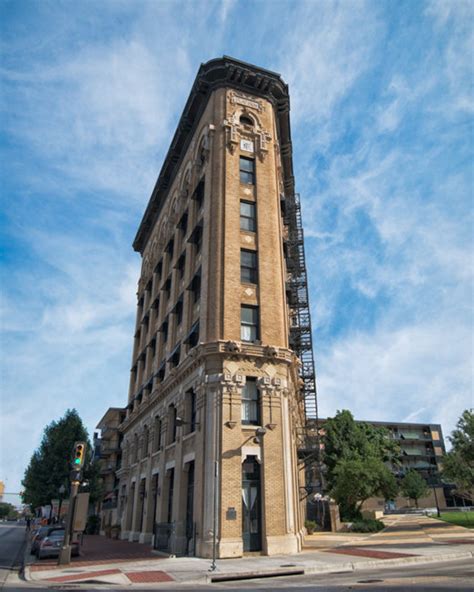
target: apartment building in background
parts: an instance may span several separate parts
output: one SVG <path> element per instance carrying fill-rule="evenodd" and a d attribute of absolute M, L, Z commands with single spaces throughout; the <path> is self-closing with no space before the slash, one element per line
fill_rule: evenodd
<path fill-rule="evenodd" d="M 116 467 L 116 517 L 123 539 L 151 545 L 163 551 L 207 557 L 238 557 L 250 550 L 270 555 L 298 552 L 302 547 L 304 512 L 300 499 L 303 475 L 298 469 L 297 438 L 304 424 L 305 398 L 301 388 L 301 364 L 294 351 L 304 344 L 304 379 L 312 387 L 309 314 L 307 302 L 289 303 L 289 279 L 301 278 L 305 274 L 302 231 L 288 224 L 289 215 L 300 210 L 295 200 L 289 116 L 289 89 L 278 74 L 224 56 L 201 65 L 133 244 L 142 259 L 128 401 L 118 430 L 121 440 L 121 465 Z M 104 428 L 116 412 L 110 409 L 100 424 Z M 290 270 L 292 249 L 298 261 Z M 288 246 L 292 232 L 297 239 Z"/>
<path fill-rule="evenodd" d="M 385 428 L 392 439 L 396 440 L 401 449 L 400 464 L 390 467 L 396 477 L 400 480 L 411 469 L 416 470 L 425 480 L 429 486 L 429 494 L 418 502 L 421 507 L 428 507 L 432 508 L 438 506 L 442 508 L 464 505 L 464 501 L 454 493 L 455 485 L 444 482 L 441 474 L 443 457 L 446 452 L 441 424 L 372 421 L 362 420 L 355 420 L 358 422 Z M 306 450 L 312 450 L 316 445 L 315 436 L 316 424 L 309 419 L 308 424 Z M 383 509 L 386 505 L 385 500 L 378 498 L 371 498 L 364 503 L 364 509 Z M 414 503 L 402 497 L 398 497 L 392 505 L 398 509 L 411 507 Z M 324 433 L 324 426 L 326 419 L 320 417 L 319 422 L 320 429 L 319 434 L 320 438 Z M 311 483 L 311 470 L 306 477 L 309 486 Z"/>

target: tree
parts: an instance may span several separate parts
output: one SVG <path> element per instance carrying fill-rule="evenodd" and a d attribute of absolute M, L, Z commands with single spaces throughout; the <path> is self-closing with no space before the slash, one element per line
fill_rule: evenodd
<path fill-rule="evenodd" d="M 429 490 L 426 482 L 416 470 L 410 469 L 401 481 L 401 491 L 404 496 L 415 501 L 416 508 L 418 508 L 418 500 L 427 495 Z"/>
<path fill-rule="evenodd" d="M 324 426 L 325 432 L 322 439 L 324 450 L 324 459 L 326 482 L 329 492 L 339 504 L 343 518 L 350 519 L 359 517 L 362 504 L 369 497 L 382 495 L 385 499 L 395 498 L 397 491 L 396 480 L 387 465 L 399 466 L 400 448 L 385 428 L 377 428 L 368 424 L 355 421 L 349 410 L 337 411 L 335 418 L 327 420 Z"/>
<path fill-rule="evenodd" d="M 0 502 L 0 519 L 3 519 L 8 517 L 12 518 L 16 518 L 18 516 L 18 512 L 12 504 L 5 502 Z"/>
<path fill-rule="evenodd" d="M 22 484 L 24 488 L 23 499 L 24 503 L 30 504 L 32 508 L 51 503 L 52 499 L 57 498 L 61 485 L 68 487 L 69 483 L 70 464 L 74 443 L 78 441 L 88 442 L 88 434 L 77 411 L 68 409 L 62 419 L 51 422 L 45 429 L 40 446 L 33 454 L 26 470 Z M 91 489 L 96 490 L 97 470 L 87 462 L 84 471 L 84 477 L 91 485 Z M 89 443 L 87 453 L 89 462 L 92 457 L 92 450 Z"/>
<path fill-rule="evenodd" d="M 352 519 L 360 517 L 360 511 L 364 502 L 372 496 L 380 496 L 386 499 L 393 499 L 397 495 L 398 487 L 395 477 L 380 459 L 372 457 L 365 460 L 359 459 L 348 460 L 344 458 L 336 467 L 334 473 L 334 481 L 331 494 L 339 505 L 343 518 Z"/>
<path fill-rule="evenodd" d="M 443 460 L 443 476 L 456 484 L 458 492 L 462 494 L 471 494 L 474 487 L 474 413 L 470 410 L 465 410 L 458 421 L 456 429 L 452 433 L 449 439 L 452 445 L 452 450 L 446 454 Z"/>

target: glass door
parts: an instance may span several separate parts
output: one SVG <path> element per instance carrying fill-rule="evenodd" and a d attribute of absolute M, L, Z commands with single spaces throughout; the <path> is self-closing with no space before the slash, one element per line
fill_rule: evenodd
<path fill-rule="evenodd" d="M 243 547 L 244 551 L 258 551 L 262 549 L 261 538 L 262 531 L 261 506 L 260 466 L 255 457 L 247 457 L 243 464 L 242 473 L 242 525 Z"/>

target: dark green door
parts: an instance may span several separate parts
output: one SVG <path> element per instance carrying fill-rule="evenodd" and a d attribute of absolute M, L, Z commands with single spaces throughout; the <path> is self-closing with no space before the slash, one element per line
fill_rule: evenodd
<path fill-rule="evenodd" d="M 243 547 L 244 551 L 259 551 L 262 547 L 261 540 L 262 536 L 261 501 L 260 466 L 255 457 L 247 457 L 243 464 L 242 473 L 242 525 Z"/>

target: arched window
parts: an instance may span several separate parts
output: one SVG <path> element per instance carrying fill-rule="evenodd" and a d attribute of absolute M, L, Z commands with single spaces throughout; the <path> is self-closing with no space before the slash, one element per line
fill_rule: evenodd
<path fill-rule="evenodd" d="M 239 120 L 240 122 L 240 124 L 250 126 L 252 127 L 254 124 L 253 120 L 249 117 L 245 115 L 241 115 Z"/>

